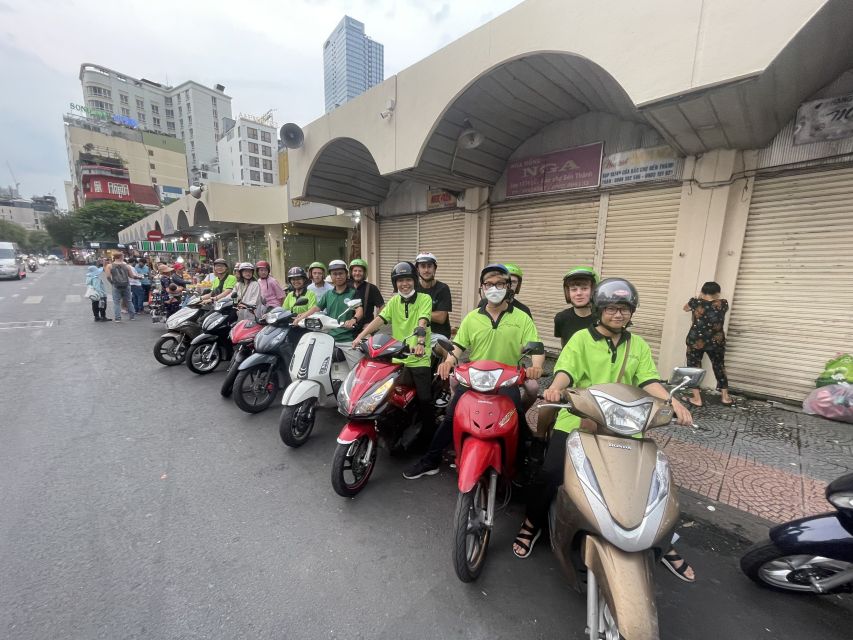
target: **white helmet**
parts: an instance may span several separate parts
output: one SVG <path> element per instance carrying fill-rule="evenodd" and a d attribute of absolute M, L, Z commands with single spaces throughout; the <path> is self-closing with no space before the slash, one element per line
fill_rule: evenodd
<path fill-rule="evenodd" d="M 416 256 L 415 264 L 427 263 L 431 263 L 437 267 L 437 260 L 433 253 L 427 252 L 421 252 Z"/>
<path fill-rule="evenodd" d="M 341 269 L 348 273 L 349 271 L 348 267 L 345 261 L 338 259 L 329 262 L 328 267 L 329 274 L 332 270 Z"/>
<path fill-rule="evenodd" d="M 254 271 L 256 267 L 252 264 L 248 262 L 243 262 L 238 265 L 237 270 L 238 271 L 246 270 L 250 270 Z"/>

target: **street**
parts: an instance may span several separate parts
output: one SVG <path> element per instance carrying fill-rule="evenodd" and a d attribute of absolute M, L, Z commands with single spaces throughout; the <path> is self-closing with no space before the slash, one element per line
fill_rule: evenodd
<path fill-rule="evenodd" d="M 540 543 L 529 561 L 513 557 L 510 544 L 522 519 L 522 505 L 516 503 L 498 517 L 486 569 L 478 583 L 462 584 L 453 573 L 449 530 L 455 502 L 455 475 L 444 466 L 440 475 L 407 482 L 400 473 L 409 460 L 391 459 L 382 451 L 368 487 L 354 500 L 339 498 L 330 487 L 329 470 L 341 416 L 323 409 L 313 436 L 300 450 L 287 449 L 278 438 L 278 407 L 250 416 L 217 393 L 226 367 L 208 376 L 196 376 L 184 366 L 165 368 L 155 361 L 150 348 L 165 328 L 145 315 L 123 323 L 94 323 L 83 284 L 85 267 L 50 265 L 20 281 L 0 281 L 0 384 L 3 411 L 0 467 L 0 637 L 14 639 L 81 638 L 308 638 L 583 638 L 585 599 L 569 588 L 546 544 Z M 696 584 L 681 583 L 661 566 L 656 573 L 662 638 L 848 639 L 853 607 L 851 596 L 795 596 L 770 592 L 751 583 L 738 569 L 738 558 L 747 544 L 743 531 L 761 531 L 756 522 L 739 531 L 700 516 L 705 508 L 687 493 L 679 549 L 697 571 Z M 51 326 L 16 325 L 47 320 Z"/>

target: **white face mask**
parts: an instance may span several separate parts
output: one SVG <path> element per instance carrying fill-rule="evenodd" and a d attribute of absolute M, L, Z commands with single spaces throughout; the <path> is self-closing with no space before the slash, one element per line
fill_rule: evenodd
<path fill-rule="evenodd" d="M 501 303 L 504 299 L 507 293 L 507 289 L 499 289 L 495 287 L 490 287 L 483 290 L 487 300 L 492 304 L 496 305 Z"/>
<path fill-rule="evenodd" d="M 404 300 L 408 300 L 412 298 L 416 293 L 416 291 L 413 287 L 408 293 L 403 293 L 402 289 L 399 292 L 401 296 Z"/>

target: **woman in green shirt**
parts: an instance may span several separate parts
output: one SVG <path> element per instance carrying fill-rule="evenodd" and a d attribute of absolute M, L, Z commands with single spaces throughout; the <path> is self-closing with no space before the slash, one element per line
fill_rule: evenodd
<path fill-rule="evenodd" d="M 308 291 L 306 287 L 308 279 L 306 272 L 303 268 L 297 266 L 290 269 L 287 275 L 287 280 L 292 288 L 285 297 L 282 303 L 282 307 L 297 315 L 315 306 L 317 301 L 316 296 L 313 291 Z M 296 300 L 301 297 L 307 298 L 307 304 L 296 305 Z"/>
<path fill-rule="evenodd" d="M 226 275 L 228 270 L 228 262 L 224 259 L 220 258 L 215 260 L 213 264 L 214 276 L 211 283 L 212 285 L 210 293 L 202 297 L 202 301 L 219 300 L 228 297 L 238 282 L 236 276 L 232 274 Z"/>

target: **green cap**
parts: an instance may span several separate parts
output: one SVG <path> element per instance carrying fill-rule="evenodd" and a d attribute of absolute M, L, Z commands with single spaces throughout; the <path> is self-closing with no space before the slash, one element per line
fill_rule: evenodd
<path fill-rule="evenodd" d="M 587 278 L 592 280 L 593 285 L 599 281 L 598 275 L 592 267 L 586 266 L 574 266 L 565 275 L 563 279 L 564 282 L 571 279 Z"/>

